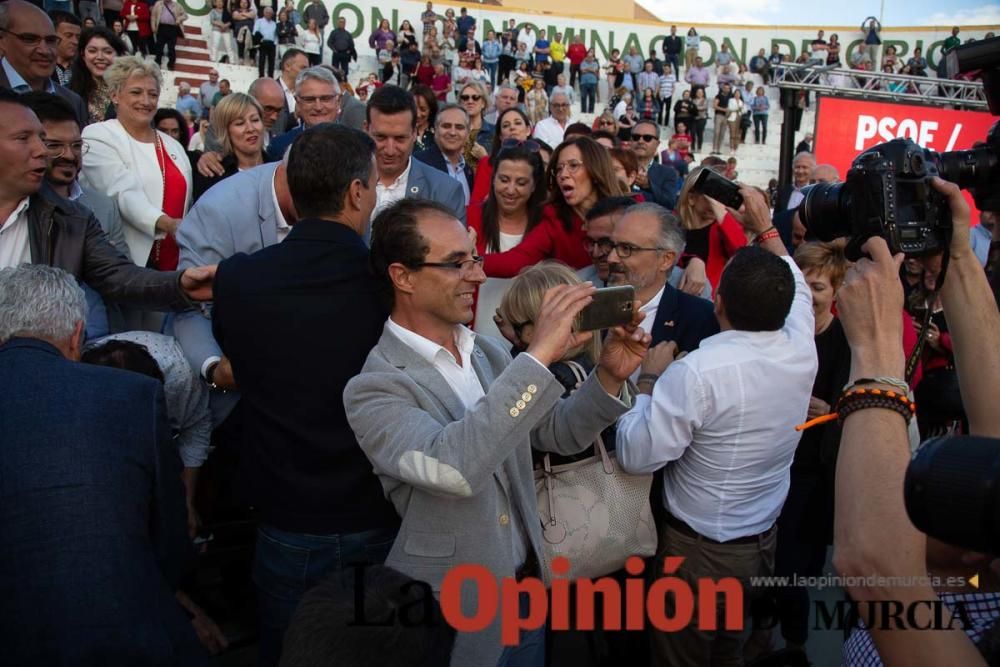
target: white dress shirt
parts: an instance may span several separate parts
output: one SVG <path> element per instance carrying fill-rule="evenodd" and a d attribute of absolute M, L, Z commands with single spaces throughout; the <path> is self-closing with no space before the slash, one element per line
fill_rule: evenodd
<path fill-rule="evenodd" d="M 17 267 L 22 264 L 31 262 L 29 233 L 27 215 L 29 200 L 26 196 L 16 207 L 0 227 L 0 269 Z"/>
<path fill-rule="evenodd" d="M 564 138 L 565 130 L 573 121 L 568 118 L 565 125 L 560 124 L 556 119 L 551 116 L 540 121 L 536 124 L 533 136 L 543 141 L 551 147 L 555 147 L 562 143 Z"/>
<path fill-rule="evenodd" d="M 664 285 L 649 301 L 640 306 L 639 310 L 643 315 L 643 319 L 640 324 L 640 328 L 647 334 L 651 334 L 656 317 L 656 313 L 658 309 L 665 287 Z M 636 383 L 641 372 L 641 368 L 637 368 L 630 377 L 632 382 Z"/>
<path fill-rule="evenodd" d="M 406 197 L 406 188 L 413 159 L 411 155 L 406 168 L 391 185 L 385 185 L 379 180 L 376 184 L 376 191 L 377 201 L 376 206 L 372 214 L 372 219 L 378 215 L 381 211 L 397 201 Z"/>
<path fill-rule="evenodd" d="M 788 492 L 790 464 L 801 435 L 793 427 L 805 420 L 817 366 L 811 293 L 802 274 L 790 258 L 784 257 L 795 278 L 795 294 L 791 310 L 781 330 L 768 332 L 728 330 L 703 340 L 698 349 L 671 364 L 655 385 L 652 396 L 639 395 L 632 409 L 618 420 L 617 450 L 623 469 L 633 473 L 649 473 L 665 466 L 664 503 L 670 513 L 704 536 L 721 542 L 765 532 L 775 523 Z"/>

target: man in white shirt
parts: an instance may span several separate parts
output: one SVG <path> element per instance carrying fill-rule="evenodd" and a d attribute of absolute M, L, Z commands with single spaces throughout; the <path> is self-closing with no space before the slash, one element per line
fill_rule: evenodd
<path fill-rule="evenodd" d="M 675 361 L 676 348 L 672 343 L 653 348 L 642 365 L 637 402 L 618 422 L 617 453 L 624 470 L 634 473 L 652 472 L 666 466 L 663 500 L 668 513 L 660 527 L 660 558 L 669 555 L 686 559 L 674 575 L 686 580 L 698 601 L 699 580 L 736 577 L 749 597 L 749 577 L 773 573 L 776 540 L 775 523 L 788 491 L 790 466 L 800 435 L 793 427 L 805 419 L 817 366 L 811 293 L 803 277 L 770 224 L 768 208 L 761 193 L 747 187 L 740 188 L 747 208 L 741 224 L 757 237 L 757 243 L 736 253 L 726 266 L 717 291 L 715 310 L 723 332 L 703 341 L 699 349 Z M 725 600 L 715 607 L 720 629 L 711 633 L 692 625 L 673 633 L 654 633 L 655 660 L 668 665 L 741 664 L 743 638 L 740 632 L 725 630 Z M 673 617 L 673 599 L 667 601 L 667 618 Z M 664 577 L 660 560 L 654 572 Z"/>
<path fill-rule="evenodd" d="M 544 142 L 554 149 L 563 141 L 566 128 L 571 124 L 570 114 L 571 106 L 568 97 L 561 93 L 556 93 L 551 96 L 549 104 L 551 116 L 538 122 L 534 131 L 534 137 Z"/>
<path fill-rule="evenodd" d="M 542 539 L 532 476 L 531 448 L 568 453 L 584 450 L 625 408 L 621 390 L 650 340 L 634 323 L 608 334 L 596 371 L 568 398 L 562 399 L 563 388 L 547 368 L 573 343 L 572 324 L 595 289 L 589 284 L 559 286 L 546 292 L 528 349 L 512 360 L 505 346 L 489 337 L 478 337 L 464 325 L 472 321 L 475 289 L 487 279 L 464 226 L 444 207 L 433 201 L 403 200 L 387 209 L 375 219 L 370 262 L 393 306 L 384 331 L 361 372 L 347 386 L 343 394 L 348 421 L 403 522 L 386 564 L 404 573 L 421 576 L 437 592 L 448 569 L 460 563 L 481 565 L 497 578 L 537 576 Z M 498 622 L 477 633 L 458 633 L 451 663 L 465 665 L 541 665 L 544 661 L 544 627 L 522 633 L 518 646 L 502 647 Z M 462 590 L 462 609 L 472 609 L 480 597 L 472 585 Z"/>
<path fill-rule="evenodd" d="M 522 30 L 519 31 L 517 35 L 517 44 L 525 44 L 525 51 L 529 54 L 533 54 L 536 41 L 537 41 L 537 33 L 535 33 L 531 24 L 527 23 Z"/>

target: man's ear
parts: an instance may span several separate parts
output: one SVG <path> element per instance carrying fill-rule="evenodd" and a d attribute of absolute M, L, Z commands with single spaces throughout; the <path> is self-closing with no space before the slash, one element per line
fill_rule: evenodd
<path fill-rule="evenodd" d="M 407 267 L 402 264 L 397 262 L 392 264 L 388 267 L 388 276 L 394 287 L 394 289 L 406 294 L 411 294 L 414 292 L 413 277 L 414 273 Z"/>
<path fill-rule="evenodd" d="M 66 351 L 66 357 L 73 361 L 79 361 L 82 355 L 82 350 L 84 342 L 85 330 L 85 325 L 83 320 L 76 322 L 73 332 L 69 339 Z"/>

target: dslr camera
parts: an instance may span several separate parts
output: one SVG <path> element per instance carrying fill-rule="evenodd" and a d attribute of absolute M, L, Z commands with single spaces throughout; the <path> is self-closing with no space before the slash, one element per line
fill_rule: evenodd
<path fill-rule="evenodd" d="M 990 130 L 987 145 L 970 150 L 939 153 L 922 148 L 910 139 L 896 139 L 870 148 L 855 157 L 844 183 L 812 185 L 807 188 L 799 212 L 801 221 L 811 234 L 824 241 L 850 236 L 846 252 L 849 259 L 856 260 L 862 255 L 861 247 L 871 236 L 881 236 L 886 240 L 891 252 L 920 255 L 948 250 L 953 225 L 947 200 L 931 184 L 932 177 L 938 176 L 972 191 L 978 207 L 983 210 L 1000 210 L 1000 123 Z"/>

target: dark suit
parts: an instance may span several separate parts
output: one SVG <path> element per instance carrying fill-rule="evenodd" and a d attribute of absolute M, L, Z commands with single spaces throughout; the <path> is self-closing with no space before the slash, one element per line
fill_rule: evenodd
<path fill-rule="evenodd" d="M 173 592 L 193 554 L 187 535 L 180 460 L 169 430 L 161 384 L 137 373 L 67 361 L 52 345 L 35 339 L 15 338 L 0 347 L 0 480 L 0 626 L 4 665 L 202 665 L 208 660 Z"/>
<path fill-rule="evenodd" d="M 449 172 L 448 161 L 436 143 L 423 150 L 416 152 L 412 155 L 415 159 L 451 177 Z M 467 163 L 464 166 L 464 173 L 468 182 L 470 194 L 474 181 L 474 173 Z"/>
<path fill-rule="evenodd" d="M 788 205 L 792 194 L 795 190 L 794 185 L 788 184 L 780 187 L 778 191 L 772 219 L 772 223 L 780 235 L 782 241 L 791 255 L 795 251 L 792 245 L 793 223 L 794 214 L 797 209 L 788 210 Z"/>
<path fill-rule="evenodd" d="M 361 238 L 347 226 L 331 221 L 308 219 L 298 221 L 284 241 L 249 255 L 239 253 L 220 263 L 214 285 L 213 332 L 223 352 L 230 360 L 242 398 L 244 438 L 239 474 L 251 502 L 261 514 L 254 574 L 261 605 L 261 664 L 277 664 L 283 633 L 301 596 L 326 573 L 375 555 L 381 548 L 383 560 L 394 537 L 399 521 L 346 419 L 343 400 L 345 384 L 360 371 L 370 350 L 378 341 L 387 315 L 368 267 L 368 251 Z M 348 543 L 365 545 L 364 554 L 348 551 Z"/>
<path fill-rule="evenodd" d="M 664 287 L 651 331 L 652 340 L 651 346 L 663 342 L 676 341 L 680 352 L 689 352 L 697 348 L 702 340 L 719 332 L 720 328 L 714 313 L 713 303 L 708 300 L 682 292 L 667 283 Z"/>
<path fill-rule="evenodd" d="M 86 103 L 79 95 L 65 87 L 53 82 L 54 93 L 68 102 L 73 109 L 79 123 L 82 128 L 89 124 L 89 114 Z M 6 73 L 1 65 L 0 67 L 0 88 L 11 90 L 11 85 Z"/>
<path fill-rule="evenodd" d="M 651 201 L 671 210 L 675 207 L 677 199 L 679 174 L 673 166 L 653 163 L 649 166 L 647 172 L 649 187 L 640 190 L 646 201 Z"/>

